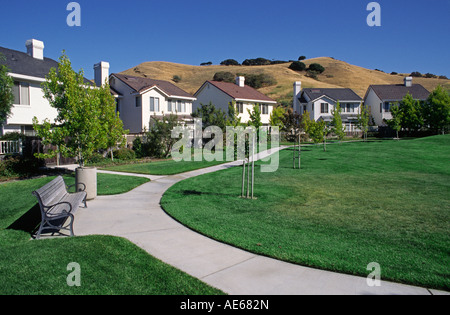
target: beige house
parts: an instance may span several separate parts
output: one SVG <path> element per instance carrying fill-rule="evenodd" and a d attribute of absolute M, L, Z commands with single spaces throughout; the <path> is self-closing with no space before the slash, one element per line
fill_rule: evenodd
<path fill-rule="evenodd" d="M 252 111 L 255 104 L 260 106 L 262 124 L 268 126 L 270 123 L 270 116 L 274 107 L 277 103 L 276 101 L 253 88 L 245 85 L 245 77 L 236 77 L 236 83 L 213 81 L 206 81 L 194 95 L 196 99 L 193 104 L 193 111 L 202 106 L 211 103 L 217 108 L 227 113 L 229 106 L 232 102 L 236 102 L 236 109 L 242 123 L 247 123 L 250 119 L 248 110 Z"/>

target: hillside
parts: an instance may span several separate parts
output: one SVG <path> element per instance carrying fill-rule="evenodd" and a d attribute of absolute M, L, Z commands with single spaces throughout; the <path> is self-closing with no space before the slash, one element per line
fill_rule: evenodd
<path fill-rule="evenodd" d="M 121 73 L 126 74 L 140 76 L 170 81 L 186 91 L 193 94 L 197 91 L 206 80 L 212 80 L 215 73 L 222 71 L 230 72 L 234 74 L 239 73 L 244 73 L 253 74 L 264 73 L 271 74 L 277 81 L 276 85 L 260 89 L 261 92 L 279 101 L 291 101 L 292 97 L 292 86 L 295 81 L 301 81 L 304 88 L 333 88 L 340 87 L 351 88 L 363 98 L 369 85 L 374 84 L 401 84 L 406 75 L 391 75 L 380 71 L 367 69 L 327 57 L 320 57 L 306 60 L 303 62 L 308 66 L 312 63 L 319 63 L 325 67 L 325 72 L 318 76 L 318 80 L 306 77 L 306 72 L 297 72 L 289 69 L 290 63 L 264 66 L 222 66 L 218 65 L 206 66 L 195 66 L 171 63 L 167 62 L 146 62 L 125 71 Z M 440 84 L 450 90 L 450 80 L 421 78 L 414 78 L 413 82 L 421 84 L 430 91 Z M 179 76 L 183 79 L 179 83 L 175 83 L 171 80 L 175 75 Z"/>

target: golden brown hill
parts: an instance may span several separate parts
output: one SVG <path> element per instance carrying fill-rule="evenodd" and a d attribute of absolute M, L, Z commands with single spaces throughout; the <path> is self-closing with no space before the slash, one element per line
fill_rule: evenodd
<path fill-rule="evenodd" d="M 367 69 L 327 57 L 320 57 L 303 61 L 308 66 L 313 63 L 318 63 L 325 67 L 325 72 L 318 76 L 318 80 L 306 77 L 306 72 L 297 72 L 289 69 L 290 63 L 264 66 L 222 66 L 218 65 L 206 66 L 195 66 L 164 62 L 146 62 L 123 72 L 125 74 L 170 81 L 191 94 L 195 93 L 206 80 L 212 80 L 215 73 L 222 71 L 230 72 L 234 74 L 239 73 L 257 74 L 262 73 L 271 74 L 277 81 L 276 85 L 260 89 L 261 92 L 279 101 L 290 101 L 292 97 L 292 86 L 295 81 L 301 81 L 304 88 L 333 88 L 337 87 L 350 88 L 363 97 L 370 84 L 402 84 L 406 74 L 392 75 L 380 71 Z M 421 84 L 431 92 L 439 84 L 450 90 L 450 80 L 427 78 L 414 78 L 413 83 Z M 177 83 L 172 81 L 174 76 L 178 76 L 182 79 Z"/>

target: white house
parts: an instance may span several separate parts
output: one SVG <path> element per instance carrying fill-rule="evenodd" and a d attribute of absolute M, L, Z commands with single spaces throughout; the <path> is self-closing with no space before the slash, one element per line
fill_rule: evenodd
<path fill-rule="evenodd" d="M 211 103 L 217 108 L 222 110 L 226 113 L 228 113 L 229 106 L 233 101 L 236 102 L 236 109 L 242 123 L 247 123 L 250 119 L 248 110 L 253 111 L 254 104 L 259 104 L 261 113 L 261 120 L 264 126 L 268 126 L 270 123 L 270 116 L 274 107 L 277 103 L 276 101 L 253 88 L 245 85 L 245 77 L 240 76 L 236 78 L 236 84 L 232 83 L 215 81 L 206 81 L 194 95 L 197 99 L 192 106 L 194 111 L 202 105 L 207 105 Z"/>
<path fill-rule="evenodd" d="M 333 118 L 333 113 L 338 102 L 339 102 L 341 109 L 341 115 L 343 123 L 346 127 L 346 131 L 350 133 L 360 131 L 357 127 L 358 114 L 360 114 L 361 110 L 362 98 L 349 88 L 310 88 L 301 90 L 301 82 L 295 82 L 294 85 L 294 101 L 293 99 L 294 112 L 302 114 L 308 111 L 310 115 L 310 119 L 314 121 L 322 120 L 327 122 L 331 122 Z"/>
<path fill-rule="evenodd" d="M 0 135 L 13 132 L 17 132 L 29 135 L 34 135 L 33 124 L 33 117 L 37 117 L 40 122 L 48 118 L 53 123 L 57 115 L 56 109 L 52 108 L 44 96 L 41 85 L 45 80 L 45 76 L 49 73 L 51 68 L 58 68 L 57 61 L 44 57 L 44 42 L 33 39 L 26 41 L 27 53 L 6 48 L 0 47 L 0 52 L 6 59 L 4 63 L 10 70 L 9 75 L 13 78 L 14 82 L 13 90 L 15 98 L 10 117 L 4 123 L 0 122 Z M 85 82 L 91 84 L 86 78 Z"/>
<path fill-rule="evenodd" d="M 192 104 L 197 99 L 190 94 L 167 81 L 157 80 L 121 74 L 112 74 L 109 78 L 109 83 L 113 94 L 117 100 L 117 109 L 124 124 L 124 129 L 128 129 L 131 134 L 139 134 L 149 129 L 149 126 L 151 117 L 160 117 L 167 114 L 175 114 L 187 121 L 192 119 L 191 115 L 192 111 Z M 106 71 L 106 67 L 98 66 L 99 71 Z M 98 74 L 99 79 L 106 76 Z"/>
<path fill-rule="evenodd" d="M 369 106 L 371 109 L 371 114 L 377 126 L 386 126 L 385 121 L 392 119 L 392 115 L 390 111 L 391 106 L 399 103 L 408 93 L 412 95 L 413 99 L 423 101 L 427 99 L 430 93 L 430 92 L 421 85 L 412 83 L 413 77 L 406 77 L 404 80 L 404 84 L 390 85 L 370 85 L 366 93 L 364 100 L 365 106 Z"/>

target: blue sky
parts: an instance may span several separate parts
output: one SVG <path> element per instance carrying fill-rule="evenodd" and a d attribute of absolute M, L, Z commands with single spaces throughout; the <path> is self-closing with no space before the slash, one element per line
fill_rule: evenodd
<path fill-rule="evenodd" d="M 408 73 L 414 71 L 450 76 L 450 39 L 450 0 L 383 0 L 377 1 L 381 6 L 381 27 L 369 27 L 365 21 L 369 13 L 366 8 L 370 0 L 278 0 L 239 0 L 218 1 L 210 0 L 167 0 L 163 1 L 145 0 L 78 0 L 81 7 L 81 27 L 69 27 L 66 23 L 67 15 L 71 12 L 66 11 L 68 0 L 32 0 L 12 1 L 0 0 L 0 6 L 5 13 L 0 20 L 0 46 L 25 52 L 25 40 L 33 38 L 45 41 L 45 57 L 58 59 L 63 49 L 67 52 L 75 70 L 84 69 L 87 78 L 93 78 L 93 65 L 100 61 L 108 61 L 111 65 L 111 72 L 120 72 L 146 61 L 165 61 L 195 65 L 210 61 L 216 64 L 230 57 L 241 62 L 246 59 L 261 57 L 280 60 L 296 59 L 302 54 L 309 58 L 327 56 L 366 68 Z"/>

